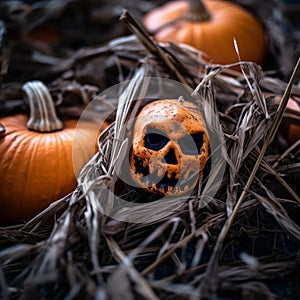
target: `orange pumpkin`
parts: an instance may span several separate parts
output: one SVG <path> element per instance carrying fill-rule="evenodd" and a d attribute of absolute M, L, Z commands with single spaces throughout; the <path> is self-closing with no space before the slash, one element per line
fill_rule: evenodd
<path fill-rule="evenodd" d="M 236 40 L 239 50 L 241 60 L 252 61 L 263 65 L 266 51 L 266 41 L 264 31 L 262 26 L 255 17 L 239 6 L 227 1 L 193 0 L 188 1 L 176 1 L 167 3 L 151 11 L 144 16 L 143 22 L 147 30 L 154 34 L 154 38 L 160 42 L 174 41 L 173 42 L 188 44 L 202 51 L 208 55 L 213 63 L 222 64 L 229 64 L 239 61 L 234 45 L 234 39 Z"/>
<path fill-rule="evenodd" d="M 28 39 L 31 41 L 36 41 L 45 44 L 53 45 L 59 43 L 61 39 L 61 34 L 57 27 L 45 24 L 35 28 L 28 32 Z"/>
<path fill-rule="evenodd" d="M 288 127 L 287 136 L 287 137 L 289 144 L 293 144 L 294 143 L 300 139 L 300 128 L 299 124 L 294 124 L 290 123 Z M 287 109 L 293 111 L 291 112 L 297 113 L 300 117 L 300 107 L 299 105 L 294 99 L 290 98 L 287 105 Z M 299 101 L 300 101 L 300 98 L 294 97 Z"/>
<path fill-rule="evenodd" d="M 1 195 L 0 208 L 0 225 L 5 225 L 28 220 L 44 209 L 51 203 L 71 192 L 77 185 L 74 169 L 79 170 L 95 152 L 95 144 L 97 136 L 97 125 L 91 122 L 81 122 L 81 129 L 76 131 L 77 120 L 69 120 L 62 123 L 57 117 L 50 93 L 41 82 L 31 82 L 24 87 L 30 102 L 30 119 L 27 115 L 19 114 L 0 118 L 0 122 L 5 127 L 5 132 L 0 138 L 0 160 L 1 170 L 0 191 Z M 76 149 L 73 149 L 74 136 L 76 132 Z M 73 154 L 77 155 L 73 161 L 72 157 Z"/>

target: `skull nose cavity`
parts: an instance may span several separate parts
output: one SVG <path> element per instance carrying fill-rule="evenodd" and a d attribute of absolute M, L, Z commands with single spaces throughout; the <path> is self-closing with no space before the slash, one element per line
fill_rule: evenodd
<path fill-rule="evenodd" d="M 174 165 L 178 164 L 177 158 L 176 157 L 175 152 L 173 148 L 171 148 L 168 152 L 165 157 L 164 157 L 167 164 L 172 164 Z"/>

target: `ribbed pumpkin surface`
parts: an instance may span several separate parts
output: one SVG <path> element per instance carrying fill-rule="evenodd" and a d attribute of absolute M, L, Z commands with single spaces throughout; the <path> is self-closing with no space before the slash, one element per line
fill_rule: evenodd
<path fill-rule="evenodd" d="M 49 133 L 39 133 L 28 130 L 26 126 L 28 116 L 19 114 L 12 116 L 1 118 L 0 121 L 6 128 L 6 132 L 4 136 L 0 138 L 0 161 L 1 169 L 0 192 L 1 196 L 0 205 L 0 223 L 3 224 L 13 223 L 22 220 L 27 220 L 44 209 L 52 202 L 59 199 L 73 190 L 77 184 L 73 166 L 79 171 L 85 162 L 94 154 L 95 147 L 95 124 L 86 122 L 86 129 L 76 133 L 76 140 L 75 161 L 72 160 L 72 150 L 77 120 L 71 120 L 64 122 L 65 128 L 60 131 Z"/>
<path fill-rule="evenodd" d="M 262 64 L 264 60 L 266 49 L 266 43 L 263 28 L 256 18 L 240 7 L 229 2 L 215 1 L 208 0 L 203 2 L 211 16 L 210 20 L 202 21 L 191 21 L 184 19 L 179 20 L 160 29 L 154 36 L 157 41 L 164 42 L 171 41 L 188 44 L 208 54 L 213 63 L 224 64 L 234 63 L 238 61 L 238 57 L 234 48 L 233 40 L 236 39 L 242 60 L 253 61 Z M 189 9 L 188 1 L 174 1 L 166 4 L 153 10 L 146 14 L 143 21 L 146 28 L 151 32 L 155 31 L 163 25 L 186 15 Z"/>

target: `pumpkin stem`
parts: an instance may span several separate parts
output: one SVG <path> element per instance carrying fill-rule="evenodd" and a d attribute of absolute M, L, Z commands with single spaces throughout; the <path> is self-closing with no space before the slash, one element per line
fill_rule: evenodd
<path fill-rule="evenodd" d="M 42 82 L 38 81 L 32 81 L 24 84 L 22 88 L 26 95 L 28 99 L 30 111 L 30 115 L 29 119 L 27 123 L 27 129 L 31 130 L 44 133 L 51 132 L 63 129 L 63 123 L 57 116 L 53 100 L 50 93 L 48 89 Z"/>
<path fill-rule="evenodd" d="M 211 16 L 207 9 L 202 0 L 189 0 L 188 2 L 189 6 L 189 10 L 186 16 L 186 17 L 189 21 L 193 21 L 197 22 L 202 21 L 206 21 L 210 19 L 211 17 Z"/>

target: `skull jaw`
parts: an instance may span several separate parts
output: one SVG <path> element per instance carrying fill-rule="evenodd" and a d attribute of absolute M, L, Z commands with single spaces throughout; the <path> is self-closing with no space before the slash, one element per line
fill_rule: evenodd
<path fill-rule="evenodd" d="M 133 176 L 135 183 L 142 187 L 145 191 L 158 194 L 162 196 L 183 196 L 192 193 L 196 186 L 199 178 L 194 179 L 190 179 L 183 184 L 178 183 L 175 179 L 172 183 L 172 179 L 168 178 L 164 176 L 161 181 L 152 183 L 149 180 L 145 182 L 143 180 L 143 176 L 141 176 L 134 174 Z"/>
<path fill-rule="evenodd" d="M 201 172 L 199 172 L 199 168 L 192 168 L 191 166 L 196 164 L 197 166 L 197 161 L 191 161 L 185 165 L 188 167 L 182 170 L 176 165 L 164 165 L 160 164 L 156 165 L 152 162 L 146 163 L 143 160 L 138 163 L 139 166 L 135 173 L 131 168 L 130 173 L 132 178 L 135 184 L 139 187 L 144 189 L 145 191 L 158 194 L 162 196 L 182 196 L 192 192 L 195 188 L 200 177 Z M 136 161 L 140 160 L 136 157 L 134 157 Z"/>

